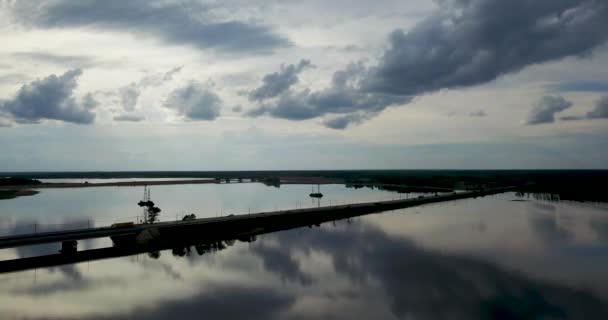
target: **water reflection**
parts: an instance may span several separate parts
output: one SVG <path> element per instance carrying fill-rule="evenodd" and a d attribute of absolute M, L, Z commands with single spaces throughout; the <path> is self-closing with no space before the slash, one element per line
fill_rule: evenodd
<path fill-rule="evenodd" d="M 60 319 L 69 318 L 98 319 L 197 319 L 201 318 L 242 319 L 315 319 L 319 318 L 380 319 L 608 319 L 607 296 L 601 289 L 608 281 L 604 270 L 608 260 L 606 240 L 608 221 L 603 212 L 563 205 L 558 202 L 511 202 L 512 194 L 402 210 L 323 224 L 319 227 L 301 228 L 273 233 L 238 241 L 219 241 L 189 246 L 177 246 L 157 253 L 38 270 L 0 276 L 0 318 Z M 35 300 L 38 308 L 27 308 Z M 591 249 L 595 257 L 588 256 Z"/>
<path fill-rule="evenodd" d="M 268 264 L 279 264 L 290 259 L 276 259 L 275 254 L 281 252 L 289 256 L 301 249 L 299 244 L 307 243 L 306 252 L 318 252 L 330 257 L 335 271 L 346 276 L 354 283 L 365 286 L 378 282 L 388 298 L 386 302 L 392 313 L 400 318 L 429 319 L 525 319 L 564 318 L 580 319 L 593 314 L 597 318 L 604 318 L 608 313 L 602 301 L 592 295 L 575 290 L 542 283 L 502 269 L 490 264 L 466 257 L 423 250 L 407 239 L 399 239 L 388 236 L 380 230 L 361 224 L 347 230 L 335 232 L 323 230 L 298 235 L 294 233 L 279 233 L 274 236 L 279 247 L 273 249 L 273 255 L 265 255 L 266 250 L 252 249 Z M 289 263 L 281 267 L 269 269 L 284 278 L 303 272 Z M 259 247 L 264 248 L 263 242 Z"/>
<path fill-rule="evenodd" d="M 591 221 L 589 227 L 595 232 L 599 239 L 601 239 L 603 243 L 608 244 L 608 221 L 604 221 L 599 219 L 597 220 Z"/>
<path fill-rule="evenodd" d="M 522 199 L 526 198 L 545 201 L 571 201 L 574 203 L 591 203 L 601 207 L 606 208 L 605 204 L 608 203 L 608 200 L 603 192 L 602 188 L 598 189 L 594 189 L 591 193 L 589 190 L 569 190 L 566 192 L 548 192 L 536 190 L 536 191 L 523 192 L 523 191 L 516 192 L 516 196 Z"/>
<path fill-rule="evenodd" d="M 321 199 L 309 199 L 310 185 L 284 185 L 280 188 L 268 187 L 259 183 L 241 183 L 237 184 L 223 184 L 152 186 L 151 199 L 163 210 L 158 218 L 162 221 L 181 220 L 184 215 L 195 213 L 197 217 L 212 217 L 233 214 L 246 214 L 258 212 L 365 202 L 394 199 L 401 196 L 393 192 L 380 190 L 347 188 L 343 185 L 323 185 L 323 191 L 325 196 Z M 0 201 L 0 236 L 66 229 L 106 226 L 116 222 L 136 221 L 142 218 L 143 212 L 137 204 L 142 198 L 143 187 L 96 187 L 92 188 L 58 189 L 43 189 L 40 194 L 33 197 L 25 197 Z M 419 192 L 410 195 L 417 196 Z"/>

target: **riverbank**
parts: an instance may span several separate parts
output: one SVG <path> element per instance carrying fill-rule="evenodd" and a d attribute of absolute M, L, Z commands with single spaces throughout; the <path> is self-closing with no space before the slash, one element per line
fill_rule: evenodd
<path fill-rule="evenodd" d="M 81 182 L 60 182 L 56 183 L 48 182 L 32 185 L 25 185 L 3 186 L 6 190 L 23 191 L 34 189 L 63 188 L 78 188 L 101 187 L 126 187 L 160 185 L 174 185 L 197 184 L 215 184 L 238 183 L 249 183 L 253 182 L 268 183 L 265 179 L 257 180 L 239 181 L 231 180 L 227 183 L 226 180 L 212 179 L 208 179 L 192 180 L 193 179 L 185 180 L 166 180 L 148 181 L 144 180 L 140 181 L 106 182 L 97 183 Z M 283 177 L 278 180 L 278 185 L 283 184 L 343 184 L 345 180 L 341 179 L 320 177 Z"/>
<path fill-rule="evenodd" d="M 16 190 L 12 189 L 8 190 L 4 189 L 0 191 L 0 200 L 6 200 L 24 196 L 31 196 L 39 193 L 39 191 L 24 189 Z"/>

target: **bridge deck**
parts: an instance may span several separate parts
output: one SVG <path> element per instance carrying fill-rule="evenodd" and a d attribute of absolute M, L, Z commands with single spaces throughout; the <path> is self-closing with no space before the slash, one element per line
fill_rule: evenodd
<path fill-rule="evenodd" d="M 136 235 L 147 229 L 169 229 L 206 226 L 213 228 L 224 228 L 233 225 L 275 220 L 295 218 L 299 219 L 325 216 L 339 218 L 347 212 L 352 211 L 367 213 L 391 210 L 419 205 L 481 196 L 505 192 L 514 189 L 514 187 L 507 187 L 478 191 L 474 191 L 416 198 L 345 205 L 298 209 L 219 217 L 209 218 L 203 218 L 187 221 L 163 222 L 152 224 L 136 224 L 132 226 L 119 228 L 105 227 L 58 231 L 0 237 L 0 249 L 28 245 L 75 240 L 132 235 Z"/>

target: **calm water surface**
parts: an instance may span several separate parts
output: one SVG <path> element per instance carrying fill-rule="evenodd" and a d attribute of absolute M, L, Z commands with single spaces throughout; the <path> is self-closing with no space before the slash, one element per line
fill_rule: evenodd
<path fill-rule="evenodd" d="M 319 200 L 308 197 L 313 187 L 306 185 L 283 185 L 279 188 L 266 186 L 259 183 L 242 183 L 234 184 L 151 185 L 151 198 L 161 210 L 160 220 L 169 221 L 182 218 L 186 214 L 195 213 L 197 217 L 211 217 L 232 214 L 245 214 L 256 212 L 293 209 L 297 208 L 394 199 L 416 196 L 420 193 L 399 194 L 375 189 L 363 188 L 359 189 L 347 188 L 343 185 L 324 185 L 320 187 L 325 196 Z M 21 197 L 7 201 L 0 201 L 0 229 L 12 228 L 16 226 L 23 226 L 25 232 L 31 232 L 35 222 L 38 228 L 57 226 L 56 228 L 72 228 L 76 226 L 105 226 L 114 222 L 133 221 L 142 216 L 142 209 L 137 204 L 143 197 L 143 187 L 94 187 L 62 189 L 42 189 L 39 194 L 27 197 Z"/>
<path fill-rule="evenodd" d="M 73 178 L 57 178 L 53 179 L 37 179 L 40 181 L 46 183 L 86 183 L 84 182 L 93 183 L 109 183 L 124 182 L 147 181 L 151 182 L 160 181 L 191 180 L 215 180 L 215 178 L 99 178 L 95 179 Z"/>
<path fill-rule="evenodd" d="M 508 194 L 422 206 L 327 223 L 317 227 L 296 229 L 258 236 L 256 241 L 228 243 L 226 249 L 199 255 L 195 249 L 188 251 L 162 251 L 156 259 L 146 254 L 0 275 L 0 319 L 201 319 L 325 319 L 608 319 L 608 208 L 602 205 L 522 199 Z M 13 227 L 20 221 L 55 222 L 90 217 L 117 219 L 127 214 L 137 215 L 139 208 L 132 205 L 141 197 L 142 188 L 96 188 L 92 189 L 46 190 L 36 196 L 0 202 L 1 220 L 4 226 Z M 253 184 L 237 185 L 154 186 L 152 197 L 167 216 L 174 211 L 194 212 L 201 216 L 213 216 L 218 208 L 229 211 L 249 207 L 292 207 L 312 204 L 307 198 L 310 186 L 283 186 L 279 189 Z M 322 187 L 326 201 L 368 201 L 396 197 L 390 193 L 367 189 L 349 189 L 337 185 Z M 1 250 L 3 260 L 30 254 L 31 250 Z"/>

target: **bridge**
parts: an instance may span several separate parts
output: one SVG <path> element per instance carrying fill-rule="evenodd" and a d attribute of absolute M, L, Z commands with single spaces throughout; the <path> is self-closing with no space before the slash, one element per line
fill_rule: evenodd
<path fill-rule="evenodd" d="M 197 219 L 186 221 L 160 222 L 152 224 L 136 224 L 118 228 L 104 227 L 39 233 L 0 237 L 0 248 L 8 248 L 35 244 L 75 242 L 79 240 L 110 237 L 114 241 L 115 247 L 70 252 L 43 256 L 0 261 L 0 273 L 108 258 L 167 249 L 169 248 L 232 239 L 246 241 L 259 234 L 300 227 L 318 225 L 325 222 L 339 220 L 377 212 L 392 210 L 439 202 L 478 197 L 510 191 L 516 187 L 505 187 L 485 190 L 464 192 L 397 200 L 299 209 Z"/>

